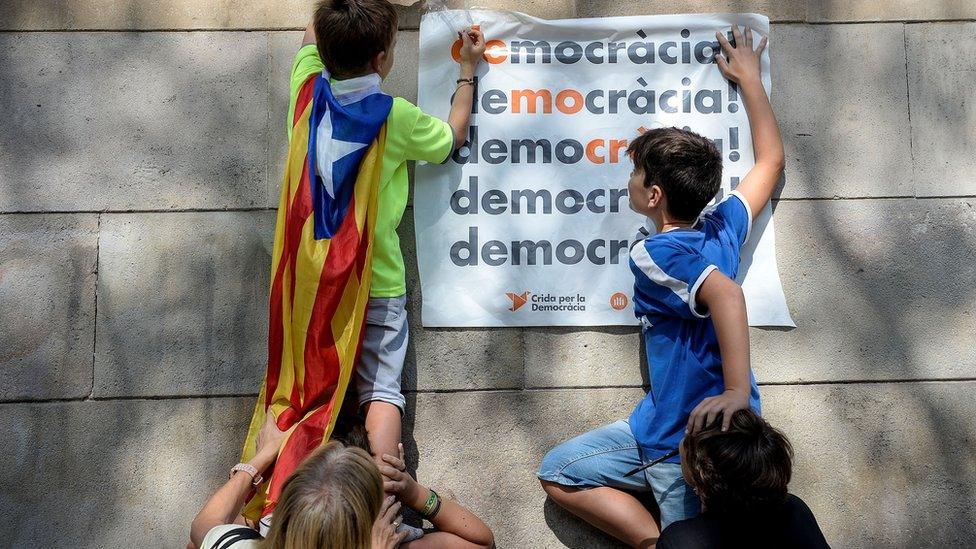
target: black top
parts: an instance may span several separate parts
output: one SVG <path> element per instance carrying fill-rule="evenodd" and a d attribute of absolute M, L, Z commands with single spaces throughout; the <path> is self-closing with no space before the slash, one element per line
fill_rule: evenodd
<path fill-rule="evenodd" d="M 675 522 L 665 529 L 657 544 L 657 549 L 719 549 L 744 547 L 821 549 L 829 547 L 810 508 L 799 498 L 791 494 L 783 504 L 767 511 L 747 516 L 731 516 L 705 512 L 695 518 Z"/>

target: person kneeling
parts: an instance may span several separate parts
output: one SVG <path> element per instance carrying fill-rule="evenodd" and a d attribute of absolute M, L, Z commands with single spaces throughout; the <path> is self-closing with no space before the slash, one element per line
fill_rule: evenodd
<path fill-rule="evenodd" d="M 788 438 L 751 410 L 741 410 L 734 413 L 728 431 L 721 431 L 722 415 L 718 416 L 706 429 L 687 435 L 680 445 L 682 471 L 685 481 L 699 496 L 704 511 L 699 516 L 673 523 L 664 530 L 657 544 L 657 549 L 688 548 L 764 547 L 819 548 L 829 547 L 811 510 L 801 499 L 786 490 L 792 474 L 793 451 Z"/>
<path fill-rule="evenodd" d="M 394 549 L 400 546 L 413 549 L 442 548 L 489 549 L 494 543 L 492 532 L 483 521 L 458 502 L 441 498 L 432 490 L 421 485 L 406 470 L 401 443 L 398 458 L 385 453 L 382 473 L 372 457 L 367 434 L 361 418 L 340 417 L 332 440 L 309 455 L 287 479 L 270 523 L 250 524 L 240 514 L 250 492 L 273 463 L 287 433 L 279 430 L 269 411 L 258 437 L 255 457 L 244 467 L 236 466 L 229 480 L 211 496 L 192 522 L 188 549 Z M 384 488 L 431 522 L 438 531 L 405 543 L 406 532 L 402 530 L 401 503 L 392 495 L 385 496 Z M 268 528 L 263 538 L 259 528 Z"/>

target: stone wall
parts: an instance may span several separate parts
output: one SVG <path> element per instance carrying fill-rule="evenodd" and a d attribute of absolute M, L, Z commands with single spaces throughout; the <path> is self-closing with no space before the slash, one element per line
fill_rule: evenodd
<path fill-rule="evenodd" d="M 173 0 L 169 2 L 14 0 L 0 3 L 0 365 L 6 381 L 0 387 L 0 468 L 0 537 L 15 547 L 183 546 L 190 519 L 235 461 L 264 366 L 269 252 L 285 141 L 286 75 L 308 14 L 309 1 Z M 789 155 L 785 187 L 775 202 L 780 267 L 797 330 L 752 330 L 754 363 L 768 417 L 790 435 L 798 453 L 793 490 L 809 502 L 835 547 L 976 546 L 976 344 L 976 209 L 976 1 L 733 0 L 501 1 L 489 4 L 550 18 L 716 11 L 759 11 L 772 18 L 773 98 Z M 400 231 L 407 248 L 412 340 L 405 376 L 409 413 L 404 423 L 410 458 L 422 480 L 460 497 L 493 526 L 500 548 L 615 546 L 548 502 L 532 476 L 541 456 L 552 444 L 626 414 L 643 393 L 638 337 L 633 329 L 422 329 L 411 211 Z M 403 8 L 396 66 L 387 91 L 416 100 L 418 8 Z"/>

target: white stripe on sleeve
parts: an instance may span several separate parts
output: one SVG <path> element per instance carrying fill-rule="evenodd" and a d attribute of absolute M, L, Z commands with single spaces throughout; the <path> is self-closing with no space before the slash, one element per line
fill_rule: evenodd
<path fill-rule="evenodd" d="M 729 194 L 738 198 L 742 203 L 746 211 L 748 220 L 746 236 L 742 243 L 748 242 L 751 233 L 753 222 L 753 214 L 751 210 L 748 202 L 741 192 L 734 190 Z"/>
<path fill-rule="evenodd" d="M 702 273 L 694 284 L 690 292 L 690 299 L 689 306 L 692 314 L 698 318 L 706 318 L 711 315 L 709 311 L 704 314 L 699 313 L 696 300 L 698 291 L 708 275 L 718 268 L 714 265 L 709 265 Z"/>
<path fill-rule="evenodd" d="M 687 284 L 670 276 L 661 269 L 652 259 L 643 242 L 634 247 L 630 253 L 631 257 L 635 263 L 648 278 L 653 282 L 671 289 L 684 303 L 689 304 L 689 293 Z"/>

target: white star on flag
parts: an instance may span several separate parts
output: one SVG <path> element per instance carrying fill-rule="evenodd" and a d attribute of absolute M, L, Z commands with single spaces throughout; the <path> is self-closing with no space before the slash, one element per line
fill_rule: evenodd
<path fill-rule="evenodd" d="M 331 198 L 335 198 L 335 186 L 332 173 L 332 167 L 334 162 L 367 146 L 363 143 L 343 141 L 333 138 L 333 127 L 330 113 L 326 112 L 322 117 L 317 129 L 316 140 L 316 167 L 319 175 L 322 179 L 326 190 Z"/>

